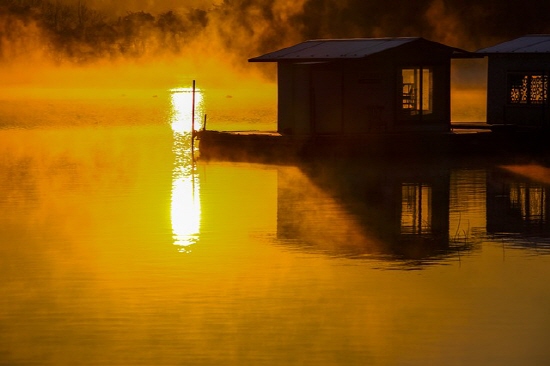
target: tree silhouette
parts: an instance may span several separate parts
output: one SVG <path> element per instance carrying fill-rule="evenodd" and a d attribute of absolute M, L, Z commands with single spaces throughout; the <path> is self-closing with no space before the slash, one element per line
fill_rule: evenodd
<path fill-rule="evenodd" d="M 168 48 L 174 52 L 178 52 L 180 51 L 184 41 L 185 27 L 182 17 L 172 11 L 168 11 L 159 15 L 157 21 L 157 26 L 160 31 L 161 42 L 162 46 Z"/>
<path fill-rule="evenodd" d="M 126 54 L 133 56 L 139 56 L 144 54 L 147 49 L 149 39 L 153 36 L 154 32 L 153 32 L 155 25 L 155 17 L 148 13 L 142 11 L 138 12 L 131 12 L 121 19 L 118 27 L 122 33 L 121 51 Z"/>
<path fill-rule="evenodd" d="M 522 13 L 530 16 L 518 16 L 514 4 L 495 0 L 480 1 L 468 0 L 396 0 L 389 5 L 386 0 L 302 0 L 292 6 L 282 0 L 224 0 L 208 10 L 190 9 L 179 13 L 171 10 L 155 15 L 142 11 L 129 13 L 117 19 L 90 7 L 85 0 L 74 0 L 71 4 L 65 0 L 0 0 L 0 60 L 7 61 L 30 54 L 36 49 L 58 61 L 89 62 L 102 57 L 143 57 L 153 55 L 182 55 L 190 41 L 207 29 L 221 41 L 218 46 L 243 58 L 287 46 L 298 41 L 317 38 L 401 36 L 420 36 L 468 49 L 479 48 L 529 33 L 549 33 L 550 27 L 546 15 L 550 13 L 550 3 L 537 0 L 522 0 Z"/>

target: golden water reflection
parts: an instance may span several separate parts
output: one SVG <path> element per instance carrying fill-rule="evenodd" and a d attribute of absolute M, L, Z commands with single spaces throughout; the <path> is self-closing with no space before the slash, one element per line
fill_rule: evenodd
<path fill-rule="evenodd" d="M 165 127 L 0 131 L 0 212 L 4 212 L 0 225 L 0 327 L 0 364 L 32 365 L 287 365 L 304 364 L 441 365 L 452 359 L 459 364 L 542 364 L 550 357 L 545 342 L 549 327 L 548 309 L 550 302 L 548 279 L 550 256 L 545 255 L 537 235 L 535 250 L 476 237 L 491 228 L 511 230 L 513 221 L 519 223 L 516 238 L 527 230 L 523 216 L 503 214 L 515 212 L 518 187 L 531 187 L 530 197 L 541 188 L 547 196 L 549 186 L 491 169 L 424 169 L 382 165 L 380 169 L 362 164 L 362 170 L 334 166 L 305 172 L 297 167 L 198 161 L 195 171 L 185 139 Z M 459 207 L 462 228 L 471 227 L 472 251 L 462 250 L 458 260 L 455 246 L 444 241 L 435 242 L 435 250 L 412 256 L 397 247 L 411 244 L 400 225 L 405 208 L 421 208 L 408 211 L 424 218 L 432 231 L 444 231 L 446 239 L 457 231 Z M 423 258 L 423 271 L 410 272 L 414 263 L 403 266 L 391 259 L 402 258 Z M 430 248 L 428 240 L 414 243 Z M 535 234 L 550 232 L 537 226 Z M 178 241 L 194 245 L 173 246 Z M 182 154 L 175 162 L 174 150 Z M 193 255 L 180 255 L 179 248 Z"/>
<path fill-rule="evenodd" d="M 172 110 L 170 123 L 173 133 L 173 148 L 174 160 L 171 201 L 171 221 L 174 245 L 179 246 L 181 252 L 189 252 L 191 245 L 196 243 L 200 231 L 201 213 L 201 207 L 199 198 L 200 186 L 199 182 L 195 175 L 194 155 L 195 151 L 192 141 L 193 136 L 191 132 L 193 128 L 197 130 L 201 128 L 200 117 L 204 112 L 204 99 L 202 91 L 189 88 L 171 89 L 171 104 Z M 194 117 L 196 121 L 193 125 L 193 107 L 195 107 Z"/>
<path fill-rule="evenodd" d="M 180 251 L 189 252 L 190 250 L 189 246 L 196 243 L 200 230 L 201 209 L 199 197 L 199 184 L 194 177 L 182 177 L 173 180 L 171 204 L 171 221 L 173 234 L 174 244 L 181 247 Z"/>

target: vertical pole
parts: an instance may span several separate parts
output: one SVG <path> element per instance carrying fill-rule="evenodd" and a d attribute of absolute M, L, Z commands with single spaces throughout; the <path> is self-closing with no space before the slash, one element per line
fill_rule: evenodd
<path fill-rule="evenodd" d="M 195 128 L 195 100 L 196 84 L 195 80 L 193 80 L 192 85 L 192 111 L 191 116 L 192 114 L 191 121 L 191 151 L 194 156 L 194 148 Z"/>

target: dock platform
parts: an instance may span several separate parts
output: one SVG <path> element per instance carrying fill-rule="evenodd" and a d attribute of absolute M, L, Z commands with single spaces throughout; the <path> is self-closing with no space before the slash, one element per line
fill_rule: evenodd
<path fill-rule="evenodd" d="M 495 128 L 486 124 L 454 124 L 449 132 L 411 133 L 391 133 L 344 135 L 283 135 L 277 132 L 265 131 L 200 131 L 196 133 L 199 144 L 200 155 L 202 159 L 220 158 L 234 160 L 288 161 L 320 157 L 341 157 L 345 158 L 362 157 L 383 157 L 387 158 L 416 157 L 433 158 L 450 157 L 458 155 L 498 155 L 514 153 L 540 154 L 550 152 L 550 131 Z"/>

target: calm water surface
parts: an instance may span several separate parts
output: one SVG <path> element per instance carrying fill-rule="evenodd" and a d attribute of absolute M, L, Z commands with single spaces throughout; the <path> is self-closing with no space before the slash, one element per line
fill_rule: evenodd
<path fill-rule="evenodd" d="M 19 111 L 16 101 L 1 101 L 0 120 L 11 127 L 0 131 L 0 365 L 545 365 L 550 358 L 550 252 L 549 193 L 550 171 L 544 164 L 523 164 L 467 162 L 439 164 L 374 164 L 344 163 L 301 166 L 285 166 L 224 162 L 192 162 L 189 143 L 188 91 L 174 90 L 168 94 L 151 97 L 136 110 L 128 107 L 133 103 L 45 101 L 34 100 Z"/>

